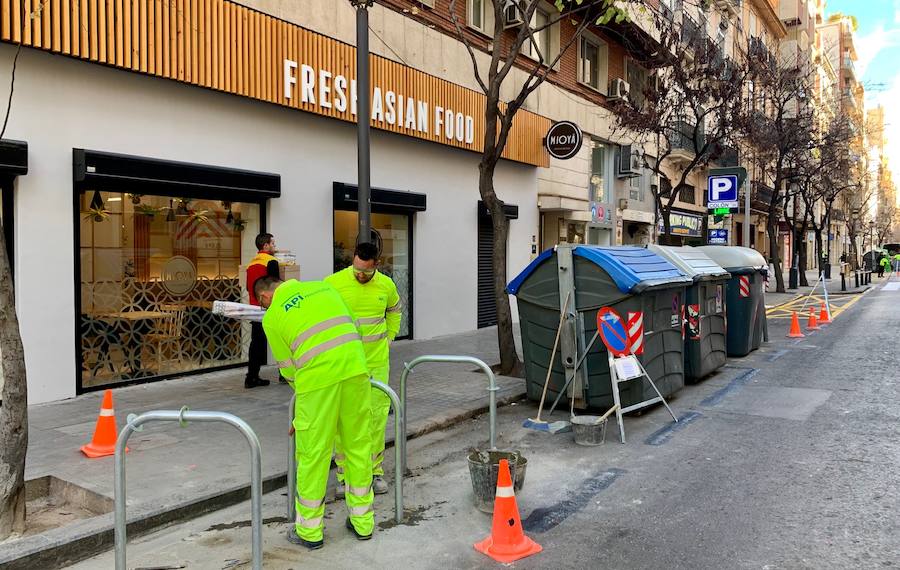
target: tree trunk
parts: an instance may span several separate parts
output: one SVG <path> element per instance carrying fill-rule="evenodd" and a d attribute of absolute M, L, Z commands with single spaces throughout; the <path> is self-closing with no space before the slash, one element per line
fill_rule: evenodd
<path fill-rule="evenodd" d="M 512 317 L 509 296 L 506 292 L 507 276 L 507 250 L 509 223 L 503 211 L 503 202 L 497 197 L 493 183 L 496 162 L 483 156 L 479 168 L 479 191 L 484 202 L 490 213 L 494 232 L 492 254 L 493 280 L 497 317 L 498 346 L 500 355 L 500 366 L 499 373 L 503 375 L 522 376 L 522 363 L 517 354 L 514 338 Z"/>
<path fill-rule="evenodd" d="M 771 260 L 774 265 L 774 269 L 776 281 L 776 292 L 781 293 L 786 293 L 784 281 L 783 269 L 780 256 L 780 247 L 778 242 L 777 223 L 777 217 L 771 212 L 767 220 L 767 229 L 770 245 Z"/>
<path fill-rule="evenodd" d="M 15 307 L 14 289 L 3 231 L 0 225 L 0 364 L 4 381 L 0 406 L 0 541 L 14 533 L 22 533 L 25 529 L 25 494 L 24 477 L 28 435 L 27 408 L 27 390 L 24 355 Z"/>
<path fill-rule="evenodd" d="M 820 274 L 825 271 L 825 261 L 824 259 L 825 255 L 823 249 L 822 230 L 821 226 L 814 226 L 815 242 L 815 251 L 818 269 Z"/>
<path fill-rule="evenodd" d="M 799 282 L 800 286 L 807 286 L 809 285 L 806 273 L 808 267 L 808 263 L 807 259 L 808 255 L 808 248 L 806 239 L 806 235 L 808 230 L 808 217 L 804 218 L 804 219 L 800 229 L 798 242 L 801 246 L 798 248 L 799 256 L 799 262 L 798 266 L 799 276 Z"/>

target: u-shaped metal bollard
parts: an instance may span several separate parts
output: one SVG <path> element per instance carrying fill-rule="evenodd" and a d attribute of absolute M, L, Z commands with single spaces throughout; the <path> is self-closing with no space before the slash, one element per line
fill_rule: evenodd
<path fill-rule="evenodd" d="M 406 388 L 406 384 L 409 373 L 419 364 L 428 363 L 463 363 L 476 365 L 484 371 L 488 378 L 490 429 L 490 450 L 496 450 L 496 393 L 499 389 L 496 384 L 496 379 L 490 367 L 480 359 L 474 357 L 461 355 L 423 355 L 404 365 L 400 380 L 400 406 L 403 412 L 402 448 L 401 452 L 402 460 L 402 472 L 406 474 L 407 464 Z"/>
<path fill-rule="evenodd" d="M 251 455 L 251 522 L 252 570 L 261 570 L 263 557 L 262 546 L 262 495 L 261 450 L 259 441 L 255 433 L 245 421 L 230 413 L 207 411 L 189 411 L 186 407 L 178 411 L 152 411 L 141 414 L 129 421 L 121 431 L 116 441 L 114 474 L 115 560 L 115 570 L 126 570 L 126 544 L 127 540 L 126 509 L 125 448 L 130 435 L 143 424 L 152 421 L 178 421 L 184 426 L 189 422 L 223 422 L 232 425 L 242 433 L 249 443 Z"/>
<path fill-rule="evenodd" d="M 401 431 L 405 429 L 404 412 L 396 392 L 387 385 L 371 378 L 370 383 L 373 387 L 382 391 L 390 398 L 392 407 L 394 409 L 395 441 L 394 447 L 395 453 L 395 521 L 398 523 L 402 522 L 403 512 L 403 472 L 401 454 L 401 449 L 398 443 L 402 438 L 405 442 L 405 433 Z M 296 443 L 294 434 L 291 439 L 288 451 L 287 492 L 287 517 L 290 522 L 296 520 L 295 494 L 296 490 Z M 293 425 L 296 397 L 296 392 L 291 398 L 289 406 L 290 425 Z"/>

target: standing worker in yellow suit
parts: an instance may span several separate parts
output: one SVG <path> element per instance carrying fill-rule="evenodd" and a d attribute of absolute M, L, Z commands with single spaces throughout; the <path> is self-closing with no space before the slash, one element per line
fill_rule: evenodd
<path fill-rule="evenodd" d="M 293 425 L 296 435 L 297 477 L 296 516 L 294 528 L 288 531 L 288 540 L 312 550 L 324 546 L 324 507 L 332 452 L 336 435 L 341 438 L 346 456 L 346 498 L 350 515 L 345 524 L 361 541 L 370 539 L 374 530 L 370 429 L 371 413 L 369 374 L 362 342 L 352 314 L 336 290 L 325 282 L 282 281 L 266 275 L 255 282 L 255 295 L 266 312 L 263 321 L 263 328 L 282 375 L 289 379 L 297 395 Z"/>
<path fill-rule="evenodd" d="M 389 384 L 389 346 L 399 332 L 401 321 L 401 304 L 396 285 L 391 278 L 377 270 L 378 248 L 372 243 L 361 243 L 356 247 L 352 265 L 326 278 L 325 281 L 335 287 L 357 319 L 366 355 L 369 371 L 372 377 L 385 384 Z M 391 403 L 389 397 L 378 389 L 371 389 L 372 411 L 371 438 L 373 469 L 373 487 L 375 495 L 387 493 L 388 487 L 384 479 L 383 463 L 385 444 L 385 431 Z M 339 484 L 337 494 L 341 496 L 344 473 L 345 454 L 343 448 L 344 442 L 338 437 L 335 454 Z"/>

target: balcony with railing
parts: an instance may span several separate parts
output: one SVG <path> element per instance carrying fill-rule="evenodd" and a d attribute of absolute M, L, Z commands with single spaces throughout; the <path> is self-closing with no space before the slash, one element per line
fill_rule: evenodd
<path fill-rule="evenodd" d="M 727 12 L 734 16 L 739 16 L 741 12 L 742 4 L 742 0 L 716 0 L 715 4 L 719 9 Z"/>
<path fill-rule="evenodd" d="M 694 158 L 697 149 L 702 147 L 705 144 L 704 127 L 696 128 L 693 123 L 683 120 L 678 120 L 672 126 L 667 136 L 671 150 L 669 158 L 676 162 L 689 162 Z M 695 145 L 695 136 L 697 140 Z"/>
<path fill-rule="evenodd" d="M 695 49 L 700 45 L 701 40 L 705 39 L 705 30 L 693 18 L 686 14 L 683 16 L 680 35 L 681 42 L 684 47 Z"/>
<path fill-rule="evenodd" d="M 774 189 L 758 181 L 753 181 L 751 185 L 751 192 L 750 201 L 751 211 L 755 211 L 764 213 L 768 213 L 770 205 L 774 195 Z"/>
<path fill-rule="evenodd" d="M 855 79 L 856 75 L 856 71 L 854 62 L 849 53 L 845 52 L 843 56 L 842 63 L 842 68 L 846 71 L 850 73 Z"/>
<path fill-rule="evenodd" d="M 739 159 L 738 152 L 736 148 L 719 143 L 715 143 L 709 146 L 711 146 L 709 154 L 711 161 L 720 167 L 735 167 L 739 165 Z"/>

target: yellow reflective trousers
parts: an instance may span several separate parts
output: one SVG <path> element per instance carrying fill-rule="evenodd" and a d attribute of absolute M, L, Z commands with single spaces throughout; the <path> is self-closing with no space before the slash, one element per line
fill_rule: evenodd
<path fill-rule="evenodd" d="M 351 522 L 360 535 L 371 535 L 374 530 L 371 447 L 371 390 L 368 376 L 360 375 L 320 389 L 297 395 L 294 422 L 296 433 L 297 478 L 296 517 L 295 526 L 298 536 L 308 541 L 323 540 L 325 500 L 329 470 L 336 436 L 344 443 L 346 492 L 345 496 Z"/>

